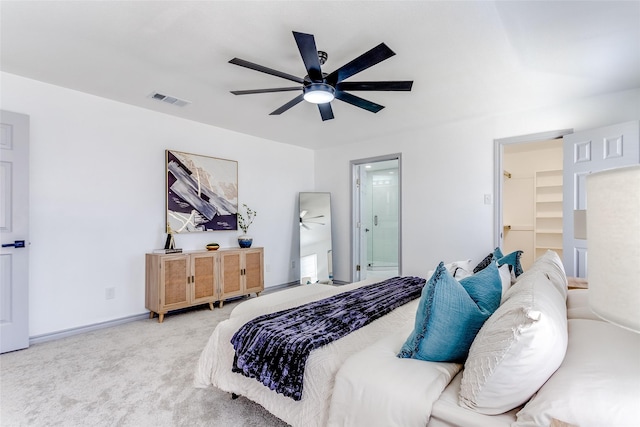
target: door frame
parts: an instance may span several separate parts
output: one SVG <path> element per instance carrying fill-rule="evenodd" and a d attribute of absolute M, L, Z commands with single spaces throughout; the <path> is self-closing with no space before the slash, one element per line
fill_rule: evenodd
<path fill-rule="evenodd" d="M 537 133 L 518 136 L 496 139 L 494 141 L 494 247 L 501 247 L 503 242 L 503 168 L 504 145 L 524 143 L 529 143 L 554 139 L 561 138 L 565 135 L 573 133 L 573 129 L 562 129 Z"/>
<path fill-rule="evenodd" d="M 351 233 L 351 263 L 350 267 L 351 273 L 351 282 L 361 281 L 361 274 L 358 266 L 362 267 L 361 263 L 362 255 L 367 249 L 363 245 L 362 240 L 361 225 L 362 221 L 361 214 L 361 195 L 359 183 L 360 173 L 360 166 L 365 164 L 393 160 L 397 160 L 398 164 L 398 275 L 402 275 L 402 153 L 391 154 L 353 160 L 350 161 L 351 184 L 351 221 L 350 225 Z"/>

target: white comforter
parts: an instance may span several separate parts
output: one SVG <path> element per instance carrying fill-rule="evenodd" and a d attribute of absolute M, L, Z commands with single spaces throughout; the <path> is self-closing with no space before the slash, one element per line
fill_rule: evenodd
<path fill-rule="evenodd" d="M 426 426 L 432 404 L 460 367 L 456 364 L 420 362 L 408 359 L 398 359 L 395 355 L 413 327 L 418 299 L 411 302 L 349 335 L 312 352 L 308 358 L 303 380 L 304 384 L 302 399 L 297 401 L 272 391 L 256 380 L 231 371 L 234 353 L 230 340 L 235 331 L 250 319 L 265 313 L 277 311 L 327 297 L 373 283 L 371 279 L 345 286 L 309 285 L 275 293 L 246 301 L 236 307 L 228 320 L 221 322 L 214 331 L 201 355 L 195 377 L 195 385 L 199 387 L 215 386 L 224 391 L 236 393 L 256 402 L 281 419 L 293 426 L 360 425 L 379 425 Z M 421 375 L 421 382 L 426 380 L 433 384 L 422 384 L 420 389 L 429 388 L 427 395 L 409 396 L 400 388 L 394 389 L 392 394 L 384 390 L 377 391 L 367 385 L 351 384 L 350 377 L 359 381 L 368 378 L 376 378 L 377 387 L 385 387 L 388 379 L 394 376 L 394 366 L 413 364 L 422 372 L 429 371 L 426 375 Z M 389 412 L 391 423 L 380 424 L 381 419 L 372 415 Z M 344 365 L 337 382 L 335 377 Z M 409 414 L 405 411 L 415 411 L 417 415 Z M 413 384 L 405 390 L 415 389 Z M 364 420 L 377 420 L 377 422 L 364 422 Z"/>
<path fill-rule="evenodd" d="M 428 423 L 433 405 L 454 376 L 461 370 L 462 365 L 455 363 L 430 362 L 412 359 L 403 359 L 396 356 L 413 327 L 412 322 L 352 356 L 344 364 L 337 374 L 332 399 L 328 426 L 376 426 L 425 427 Z"/>

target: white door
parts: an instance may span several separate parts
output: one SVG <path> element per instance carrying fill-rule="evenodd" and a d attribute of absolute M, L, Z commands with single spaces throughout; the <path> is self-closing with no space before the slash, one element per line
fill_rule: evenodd
<path fill-rule="evenodd" d="M 28 169 L 29 116 L 5 111 L 0 111 L 0 232 L 2 247 L 0 251 L 0 353 L 26 348 L 29 344 L 28 307 L 28 256 L 29 252 L 28 227 L 29 174 Z"/>
<path fill-rule="evenodd" d="M 352 162 L 352 262 L 351 281 L 354 282 L 366 279 L 367 245 L 367 233 L 370 231 L 364 222 L 365 214 L 363 211 L 366 192 L 366 174 L 364 165 Z"/>
<path fill-rule="evenodd" d="M 579 215 L 574 211 L 583 211 L 587 209 L 586 190 L 586 177 L 590 173 L 632 165 L 640 163 L 640 122 L 634 121 L 576 133 L 564 136 L 563 211 L 563 242 L 564 264 L 568 276 L 586 277 L 587 267 L 587 239 L 574 238 L 574 215 Z"/>

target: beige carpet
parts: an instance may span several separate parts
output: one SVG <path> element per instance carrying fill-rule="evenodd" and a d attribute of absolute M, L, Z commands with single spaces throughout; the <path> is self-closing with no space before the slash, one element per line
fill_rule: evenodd
<path fill-rule="evenodd" d="M 140 320 L 122 325 L 35 345 L 25 350 L 0 355 L 0 423 L 1 427 L 24 426 L 265 426 L 287 426 L 284 422 L 274 417 L 260 406 L 244 398 L 232 400 L 230 395 L 215 388 L 197 389 L 192 384 L 195 367 L 200 354 L 216 324 L 227 318 L 237 302 L 230 302 L 212 312 L 205 308 L 166 316 L 162 325 L 155 320 Z"/>

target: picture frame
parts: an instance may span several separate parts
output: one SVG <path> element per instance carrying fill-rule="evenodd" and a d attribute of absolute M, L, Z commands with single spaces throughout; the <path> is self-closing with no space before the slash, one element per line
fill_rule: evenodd
<path fill-rule="evenodd" d="M 238 161 L 187 153 L 173 150 L 165 150 L 166 168 L 166 215 L 167 233 L 204 232 L 226 230 L 237 230 L 238 198 Z"/>

